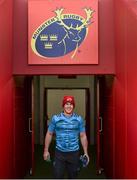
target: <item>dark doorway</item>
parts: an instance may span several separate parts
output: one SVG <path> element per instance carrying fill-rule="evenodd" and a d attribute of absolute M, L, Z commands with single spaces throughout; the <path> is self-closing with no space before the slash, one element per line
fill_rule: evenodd
<path fill-rule="evenodd" d="M 78 77 L 74 78 L 70 84 L 71 80 L 67 78 L 66 82 L 58 80 L 58 76 L 43 76 L 41 81 L 40 76 L 33 76 L 34 84 L 34 118 L 37 119 L 37 124 L 34 120 L 35 127 L 34 125 L 34 137 L 38 136 L 37 137 L 37 141 L 39 138 L 39 142 L 35 142 L 35 149 L 34 153 L 35 159 L 34 163 L 35 167 L 35 171 L 33 176 L 27 176 L 27 178 L 52 178 L 52 163 L 48 163 L 43 160 L 43 148 L 44 138 L 47 128 L 50 117 L 48 113 L 48 92 L 58 90 L 74 90 L 72 89 L 79 90 L 85 90 L 85 113 L 84 118 L 88 119 L 86 126 L 88 139 L 90 143 L 89 147 L 89 151 L 91 156 L 91 161 L 88 168 L 81 170 L 79 178 L 105 178 L 104 172 L 108 170 L 105 169 L 108 165 L 109 161 L 106 156 L 107 147 L 111 144 L 107 144 L 105 140 L 107 133 L 106 128 L 107 124 L 103 122 L 108 120 L 105 114 L 109 113 L 108 112 L 109 108 L 107 109 L 108 103 L 103 106 L 105 102 L 109 103 L 111 101 L 107 93 L 109 87 L 109 93 L 111 92 L 114 76 L 109 76 L 102 75 L 104 76 L 81 76 L 79 81 L 75 81 Z M 101 133 L 100 142 L 98 142 L 97 134 L 101 126 L 103 127 L 104 131 Z M 97 100 L 97 82 L 99 82 L 100 86 L 99 88 L 100 100 Z M 97 102 L 98 101 L 100 107 L 100 111 L 98 113 Z M 97 163 L 97 151 L 99 151 L 99 160 Z M 97 173 L 100 168 L 104 169 L 101 173 Z M 102 116 L 103 120 L 100 124 L 100 121 L 97 121 Z M 77 82 L 80 82 L 79 88 L 75 87 L 78 86 Z M 85 88 L 86 83 L 90 86 Z M 93 130 L 94 137 L 91 136 Z M 40 141 L 42 135 L 43 139 Z M 111 153 L 113 157 L 113 152 L 111 152 Z M 36 116 L 36 111 L 38 112 Z M 51 81 L 54 80 L 54 83 Z M 91 80 L 93 77 L 93 81 Z M 43 114 L 43 116 L 40 115 Z M 37 86 L 37 91 L 36 89 Z M 54 107 L 54 103 L 53 104 Z"/>

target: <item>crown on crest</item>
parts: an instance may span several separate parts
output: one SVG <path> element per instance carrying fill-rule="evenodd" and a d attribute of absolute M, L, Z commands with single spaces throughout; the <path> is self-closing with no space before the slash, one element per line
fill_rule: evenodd
<path fill-rule="evenodd" d="M 44 43 L 44 48 L 47 49 L 52 49 L 52 43 L 48 42 L 46 43 Z"/>
<path fill-rule="evenodd" d="M 51 34 L 50 36 L 49 34 L 50 40 L 51 41 L 57 41 L 58 37 L 56 34 Z"/>
<path fill-rule="evenodd" d="M 48 39 L 48 35 L 44 34 L 40 35 L 40 40 L 43 41 L 47 41 Z"/>

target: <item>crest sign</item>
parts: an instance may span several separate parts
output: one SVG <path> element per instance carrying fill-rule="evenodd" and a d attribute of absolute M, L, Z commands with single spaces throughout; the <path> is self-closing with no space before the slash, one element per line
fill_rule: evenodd
<path fill-rule="evenodd" d="M 71 0 L 44 1 L 40 0 L 36 1 L 32 0 L 29 0 L 28 5 L 29 13 L 29 33 L 28 37 L 29 41 L 29 64 L 98 64 L 98 18 L 97 20 L 98 14 L 98 4 L 96 0 L 84 0 L 86 1 L 81 0 L 70 3 Z M 73 8 L 69 8 L 71 3 Z M 75 4 L 76 8 L 72 5 Z M 45 9 L 49 6 L 50 8 Z"/>

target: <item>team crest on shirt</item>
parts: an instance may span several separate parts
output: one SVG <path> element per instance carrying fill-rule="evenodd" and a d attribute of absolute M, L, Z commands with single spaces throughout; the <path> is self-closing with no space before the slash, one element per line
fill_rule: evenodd
<path fill-rule="evenodd" d="M 77 52 L 78 48 L 84 41 L 88 34 L 88 27 L 90 26 L 94 11 L 90 8 L 84 8 L 85 16 L 87 17 L 83 17 L 79 15 L 75 14 L 64 14 L 63 12 L 64 8 L 59 8 L 55 10 L 54 11 L 55 16 L 48 19 L 39 26 L 35 31 L 32 36 L 31 41 L 31 47 L 34 53 L 38 55 L 39 56 L 46 58 L 54 58 L 64 56 L 72 52 L 71 54 L 71 58 L 73 58 Z"/>

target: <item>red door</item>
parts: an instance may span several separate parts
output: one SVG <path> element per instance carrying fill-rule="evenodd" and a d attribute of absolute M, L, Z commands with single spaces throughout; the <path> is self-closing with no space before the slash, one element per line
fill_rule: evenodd
<path fill-rule="evenodd" d="M 103 170 L 102 165 L 102 157 L 103 159 L 102 152 L 103 143 L 102 138 L 103 126 L 103 122 L 101 110 L 101 92 L 102 94 L 101 89 L 101 85 L 99 77 L 97 80 L 97 162 L 96 160 L 97 172 L 99 174 L 101 174 L 102 170 Z"/>
<path fill-rule="evenodd" d="M 86 125 L 86 132 L 88 141 L 90 144 L 90 93 L 88 88 L 86 89 L 85 90 L 85 105 L 86 111 L 85 115 Z"/>
<path fill-rule="evenodd" d="M 25 103 L 26 119 L 27 122 L 26 125 L 27 123 L 26 127 L 27 137 L 26 136 L 27 148 L 26 146 L 27 150 L 27 156 L 28 160 L 26 165 L 27 167 L 27 172 L 31 174 L 32 174 L 32 143 L 33 145 L 32 140 L 32 77 L 28 77 L 28 75 L 25 79 Z"/>
<path fill-rule="evenodd" d="M 28 161 L 28 170 L 30 175 L 33 175 L 34 173 L 34 85 L 33 78 L 31 77 L 27 77 L 26 80 L 26 86 L 25 84 L 26 92 L 26 97 L 25 95 L 26 103 L 26 113 L 27 117 L 28 131 L 28 142 L 27 140 L 28 144 L 27 143 L 28 150 L 28 156 L 29 154 Z"/>
<path fill-rule="evenodd" d="M 14 78 L 14 167 L 15 173 L 14 171 L 15 177 L 16 178 L 21 178 L 27 175 L 28 174 L 31 167 L 31 134 L 29 131 L 29 119 L 31 116 L 31 79 L 27 77 L 21 76 L 19 76 Z"/>
<path fill-rule="evenodd" d="M 29 154 L 28 161 L 28 171 L 30 175 L 33 175 L 34 173 L 34 147 L 35 143 L 34 140 L 34 85 L 33 78 L 31 77 L 26 77 L 25 87 L 26 91 L 25 95 L 26 103 L 26 113 L 27 117 L 28 131 L 28 141 L 27 139 L 28 145 L 27 143 L 28 151 L 28 156 Z"/>
<path fill-rule="evenodd" d="M 31 126 L 32 126 L 30 129 L 30 131 L 32 134 L 31 138 L 32 142 L 31 147 L 32 151 L 31 154 L 32 152 L 31 156 L 32 160 L 31 158 L 31 169 L 32 167 L 30 174 L 34 175 L 34 168 L 35 170 L 34 163 L 34 148 L 35 144 L 34 135 L 34 82 L 32 79 L 31 90 L 31 99 L 32 97 L 31 102 L 31 115 L 30 113 L 31 117 L 32 122 L 31 120 L 30 125 Z"/>

